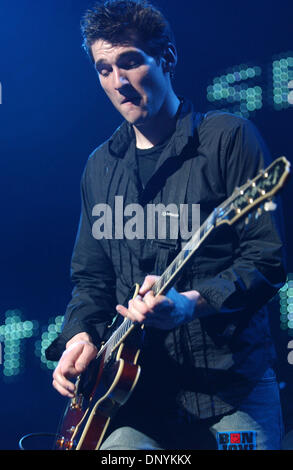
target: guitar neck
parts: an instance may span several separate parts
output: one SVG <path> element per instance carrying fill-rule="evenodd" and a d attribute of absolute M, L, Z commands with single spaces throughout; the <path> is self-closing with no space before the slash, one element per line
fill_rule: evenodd
<path fill-rule="evenodd" d="M 193 256 L 203 242 L 215 227 L 215 223 L 219 216 L 227 215 L 231 211 L 233 207 L 232 203 L 234 198 L 233 195 L 222 203 L 223 204 L 215 209 L 208 217 L 205 221 L 193 235 L 180 252 L 155 283 L 152 288 L 152 290 L 155 296 L 162 295 L 174 285 L 181 271 Z M 133 322 L 127 318 L 125 318 L 122 324 L 118 327 L 110 338 L 102 347 L 99 352 L 98 356 L 106 350 L 106 360 L 126 338 L 136 325 Z"/>

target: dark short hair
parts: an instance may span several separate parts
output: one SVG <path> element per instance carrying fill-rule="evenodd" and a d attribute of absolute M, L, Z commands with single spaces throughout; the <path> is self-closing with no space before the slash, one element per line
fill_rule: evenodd
<path fill-rule="evenodd" d="M 131 32 L 143 45 L 142 49 L 150 55 L 157 59 L 163 56 L 170 42 L 175 45 L 175 38 L 168 21 L 160 11 L 146 0 L 109 0 L 97 2 L 92 8 L 87 10 L 81 22 L 81 28 L 83 40 L 83 47 L 86 51 L 91 59 L 93 60 L 91 49 L 92 44 L 99 39 L 107 41 L 114 45 L 131 43 Z"/>

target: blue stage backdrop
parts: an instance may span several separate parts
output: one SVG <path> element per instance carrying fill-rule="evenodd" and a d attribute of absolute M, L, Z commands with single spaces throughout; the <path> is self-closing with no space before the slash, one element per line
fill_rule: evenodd
<path fill-rule="evenodd" d="M 52 433 L 56 430 L 65 402 L 51 387 L 51 377 L 54 364 L 46 362 L 44 355 L 45 346 L 57 335 L 72 287 L 69 280 L 70 260 L 78 223 L 80 207 L 79 187 L 81 174 L 89 154 L 113 132 L 122 120 L 99 88 L 97 76 L 82 49 L 79 27 L 80 17 L 91 2 L 84 0 L 50 0 L 46 2 L 33 0 L 0 0 L 0 124 L 1 253 L 0 337 L 1 347 L 0 382 L 1 392 L 0 418 L 1 428 L 0 449 L 17 449 L 20 438 L 29 433 Z M 292 27 L 293 9 L 291 1 L 247 1 L 239 3 L 232 1 L 157 0 L 156 4 L 167 14 L 175 32 L 179 58 L 175 80 L 175 91 L 193 100 L 197 110 L 223 109 L 249 118 L 257 125 L 268 144 L 274 158 L 284 154 L 292 161 L 293 97 L 293 58 Z M 291 276 L 280 297 L 271 301 L 272 323 L 279 356 L 279 376 L 287 432 L 293 428 L 292 397 L 292 368 L 287 359 L 291 325 L 290 309 L 280 312 L 283 298 L 289 307 L 293 293 Z M 284 213 L 288 271 L 292 273 L 292 183 L 288 182 L 282 196 Z M 27 448 L 48 448 L 51 439 L 44 437 L 24 442 Z"/>

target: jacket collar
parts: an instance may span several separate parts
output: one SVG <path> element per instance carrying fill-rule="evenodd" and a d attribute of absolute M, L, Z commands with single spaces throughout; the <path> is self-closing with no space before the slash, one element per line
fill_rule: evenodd
<path fill-rule="evenodd" d="M 194 129 L 194 125 L 192 117 L 193 115 L 193 106 L 191 102 L 185 99 L 180 99 L 181 103 L 178 112 L 178 116 L 175 133 L 173 137 L 174 147 L 176 155 L 180 155 L 184 147 L 187 145 L 189 138 L 193 136 Z M 131 143 L 135 142 L 135 135 L 132 126 L 125 120 L 114 133 L 108 142 L 109 153 L 114 157 L 123 158 Z"/>

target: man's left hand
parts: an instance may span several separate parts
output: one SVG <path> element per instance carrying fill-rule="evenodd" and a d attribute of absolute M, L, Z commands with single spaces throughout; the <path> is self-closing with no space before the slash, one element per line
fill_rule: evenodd
<path fill-rule="evenodd" d="M 159 278 L 156 276 L 148 275 L 145 279 L 139 291 L 139 295 L 133 299 L 129 301 L 128 308 L 121 305 L 117 305 L 116 310 L 123 316 L 128 318 L 134 322 L 143 323 L 147 326 L 151 326 L 160 329 L 169 330 L 188 322 L 194 318 L 195 311 L 197 303 L 201 297 L 197 291 L 191 291 L 178 293 L 175 288 L 170 289 L 166 295 L 161 295 L 155 296 L 151 289 L 155 283 Z"/>

